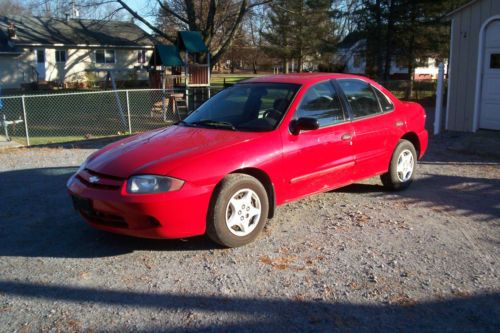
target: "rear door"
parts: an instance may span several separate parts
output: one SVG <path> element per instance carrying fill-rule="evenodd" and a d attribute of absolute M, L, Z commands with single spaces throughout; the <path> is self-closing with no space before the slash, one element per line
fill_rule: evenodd
<path fill-rule="evenodd" d="M 341 102 L 337 91 L 331 81 L 323 81 L 312 86 L 307 90 L 295 111 L 293 119 L 304 117 L 317 119 L 320 125 L 320 129 L 309 131 L 303 131 L 297 135 L 293 135 L 288 131 L 284 131 L 283 136 L 285 175 L 286 185 L 288 189 L 287 201 L 327 189 L 340 186 L 351 182 L 354 163 L 352 148 L 352 128 L 346 111 Z"/>
<path fill-rule="evenodd" d="M 387 171 L 392 152 L 396 131 L 396 126 L 403 126 L 405 123 L 395 124 L 394 117 L 394 106 L 388 97 L 364 80 L 358 79 L 338 79 L 336 81 L 342 92 L 351 114 L 354 134 L 353 143 L 353 148 L 356 165 L 354 169 L 353 179 L 358 180 L 376 175 Z"/>

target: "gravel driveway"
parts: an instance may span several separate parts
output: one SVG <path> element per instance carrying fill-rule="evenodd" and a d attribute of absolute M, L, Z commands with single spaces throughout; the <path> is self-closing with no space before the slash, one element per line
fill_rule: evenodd
<path fill-rule="evenodd" d="M 500 328 L 500 161 L 484 157 L 457 154 L 446 150 L 444 141 L 432 140 L 429 154 L 419 165 L 417 181 L 407 191 L 399 193 L 384 192 L 377 178 L 280 207 L 260 238 L 250 245 L 235 249 L 221 249 L 203 237 L 184 240 L 144 240 L 104 233 L 87 227 L 72 209 L 64 187 L 67 178 L 93 149 L 64 149 L 36 148 L 0 152 L 0 332 L 77 331 L 144 331 L 285 332 L 376 331 L 476 331 L 495 332 Z"/>

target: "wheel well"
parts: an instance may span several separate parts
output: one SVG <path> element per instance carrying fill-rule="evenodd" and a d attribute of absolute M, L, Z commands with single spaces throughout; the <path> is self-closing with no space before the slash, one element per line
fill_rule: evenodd
<path fill-rule="evenodd" d="M 255 178 L 263 185 L 266 190 L 268 196 L 269 204 L 269 210 L 268 217 L 269 219 L 273 217 L 275 212 L 276 202 L 274 187 L 270 178 L 265 172 L 259 169 L 253 168 L 245 168 L 243 169 L 236 170 L 231 173 L 237 173 L 246 174 Z"/>
<path fill-rule="evenodd" d="M 400 139 L 403 139 L 411 142 L 415 148 L 415 149 L 417 153 L 417 157 L 420 156 L 420 142 L 418 137 L 415 133 L 411 132 L 407 133 Z"/>

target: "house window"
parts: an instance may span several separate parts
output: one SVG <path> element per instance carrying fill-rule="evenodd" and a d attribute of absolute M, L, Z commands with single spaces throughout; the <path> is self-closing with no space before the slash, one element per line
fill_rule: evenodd
<path fill-rule="evenodd" d="M 37 50 L 36 51 L 36 55 L 37 63 L 43 64 L 44 62 L 45 64 L 45 50 L 39 49 Z"/>
<path fill-rule="evenodd" d="M 55 59 L 56 63 L 65 63 L 67 59 L 67 51 L 65 50 L 56 50 L 55 53 Z"/>
<path fill-rule="evenodd" d="M 491 54 L 490 67 L 492 69 L 500 69 L 500 54 L 496 53 L 498 54 Z"/>
<path fill-rule="evenodd" d="M 146 62 L 146 51 L 144 50 L 139 50 L 138 53 L 138 60 L 137 62 L 141 64 L 147 63 Z"/>
<path fill-rule="evenodd" d="M 400 69 L 405 69 L 407 65 L 407 63 L 405 59 L 401 58 L 397 58 L 396 61 L 396 66 Z"/>
<path fill-rule="evenodd" d="M 97 50 L 96 49 L 95 54 L 96 63 L 101 64 L 113 64 L 116 62 L 115 55 L 115 50 Z"/>
<path fill-rule="evenodd" d="M 353 58 L 353 67 L 356 68 L 360 68 L 362 63 L 362 56 L 359 54 L 355 54 Z"/>

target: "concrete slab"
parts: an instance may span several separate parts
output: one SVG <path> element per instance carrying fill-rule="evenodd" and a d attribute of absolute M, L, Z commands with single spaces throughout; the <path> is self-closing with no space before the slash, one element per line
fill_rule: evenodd
<path fill-rule="evenodd" d="M 449 150 L 467 154 L 479 155 L 492 157 L 496 159 L 500 159 L 500 131 L 486 130 L 480 130 L 475 133 L 446 132 L 447 140 L 450 143 L 446 146 Z"/>

